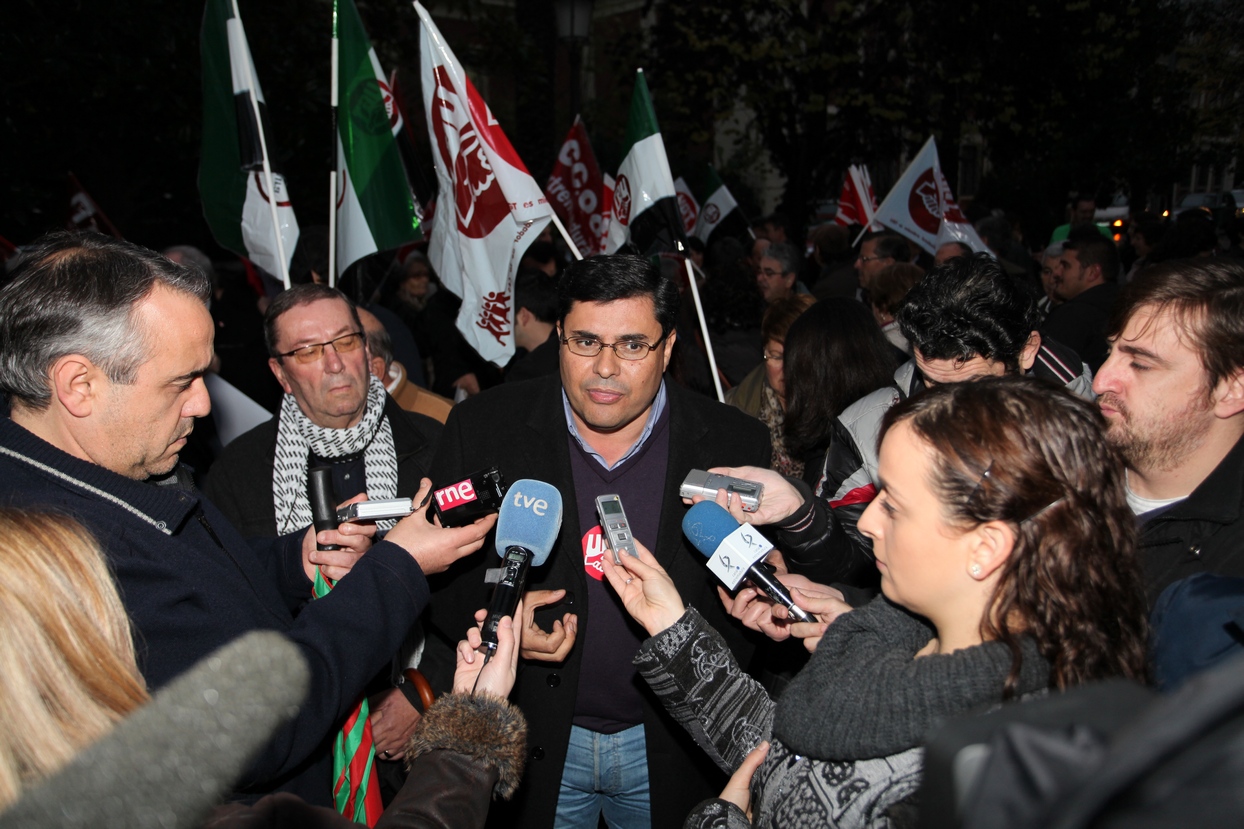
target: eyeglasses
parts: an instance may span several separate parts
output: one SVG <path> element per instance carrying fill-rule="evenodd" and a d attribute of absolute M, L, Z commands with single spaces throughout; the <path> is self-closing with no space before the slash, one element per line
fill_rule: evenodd
<path fill-rule="evenodd" d="M 767 361 L 779 363 L 783 362 L 784 358 L 784 354 L 772 354 L 767 351 L 763 353 L 763 359 Z"/>
<path fill-rule="evenodd" d="M 860 255 L 862 256 L 858 256 L 856 261 L 863 262 L 876 261 L 893 258 L 888 256 L 864 256 Z"/>
<path fill-rule="evenodd" d="M 278 358 L 293 357 L 298 364 L 308 364 L 319 360 L 323 353 L 324 348 L 331 345 L 337 354 L 344 354 L 351 353 L 359 349 L 364 344 L 364 334 L 360 332 L 353 332 L 323 343 L 309 344 L 285 353 L 278 354 Z"/>
<path fill-rule="evenodd" d="M 586 357 L 594 357 L 600 354 L 604 348 L 610 348 L 619 359 L 630 361 L 639 361 L 644 359 L 664 341 L 669 334 L 665 334 L 655 343 L 651 344 L 641 341 L 629 340 L 612 343 L 605 343 L 597 339 L 584 337 L 572 338 L 564 338 L 560 340 L 573 354 Z"/>
<path fill-rule="evenodd" d="M 757 276 L 762 275 L 768 278 L 778 278 L 784 276 L 783 271 L 766 268 L 762 268 L 757 270 Z"/>

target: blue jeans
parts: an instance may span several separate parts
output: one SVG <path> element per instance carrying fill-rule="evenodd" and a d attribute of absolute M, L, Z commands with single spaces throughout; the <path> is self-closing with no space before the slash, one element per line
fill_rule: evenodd
<path fill-rule="evenodd" d="M 573 725 L 559 793 L 554 829 L 596 829 L 602 810 L 606 822 L 611 829 L 651 829 L 648 773 L 644 727 L 640 724 L 614 734 L 601 734 Z"/>

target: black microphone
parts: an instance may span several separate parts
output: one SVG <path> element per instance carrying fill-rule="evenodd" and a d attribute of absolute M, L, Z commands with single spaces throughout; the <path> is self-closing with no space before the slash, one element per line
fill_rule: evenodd
<path fill-rule="evenodd" d="M 557 488 L 547 483 L 523 478 L 512 485 L 500 507 L 496 533 L 496 550 L 502 561 L 501 569 L 489 571 L 499 575 L 482 632 L 482 648 L 489 657 L 495 652 L 498 644 L 497 629 L 503 616 L 513 616 L 524 591 L 529 567 L 542 565 L 547 559 L 554 545 L 561 526 L 562 512 L 562 498 Z"/>
<path fill-rule="evenodd" d="M 314 531 L 318 534 L 321 530 L 336 530 L 339 525 L 336 508 L 336 499 L 333 487 L 331 466 L 318 466 L 310 469 L 308 475 L 308 492 L 313 518 Z M 339 545 L 322 545 L 317 541 L 317 550 L 335 550 L 340 549 Z"/>
<path fill-rule="evenodd" d="M 284 636 L 272 631 L 253 631 L 202 659 L 119 724 L 115 730 L 85 750 L 59 772 L 27 791 L 0 817 L 0 829 L 23 827 L 79 827 L 95 829 L 131 829 L 139 826 L 198 827 L 231 790 L 275 731 L 295 716 L 309 689 L 310 671 L 298 648 Z"/>
<path fill-rule="evenodd" d="M 701 501 L 690 508 L 684 517 L 682 524 L 684 534 L 698 550 L 710 560 L 710 569 L 733 591 L 744 577 L 776 602 L 786 607 L 791 617 L 799 622 L 817 622 L 816 617 L 796 605 L 787 589 L 764 564 L 762 559 L 774 546 L 749 524 L 739 524 L 730 513 L 712 501 Z"/>

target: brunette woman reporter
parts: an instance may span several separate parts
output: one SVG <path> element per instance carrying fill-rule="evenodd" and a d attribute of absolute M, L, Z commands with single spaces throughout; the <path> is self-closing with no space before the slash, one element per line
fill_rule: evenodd
<path fill-rule="evenodd" d="M 758 766 L 750 787 L 736 777 L 727 792 L 733 800 L 705 801 L 686 825 L 891 827 L 920 783 L 923 735 L 945 718 L 1106 677 L 1144 678 L 1145 608 L 1135 557 L 1135 525 L 1126 504 L 1122 464 L 1101 438 L 1101 416 L 1088 404 L 1031 378 L 998 378 L 943 386 L 906 400 L 888 413 L 881 434 L 880 491 L 861 519 L 860 528 L 872 539 L 884 595 L 865 607 L 841 614 L 827 627 L 811 660 L 776 703 L 732 662 L 720 639 L 693 608 L 685 608 L 665 574 L 645 551 L 619 568 L 606 563 L 606 575 L 633 617 L 652 635 L 636 657 L 640 672 L 702 747 L 728 772 Z M 766 757 L 744 761 L 763 741 L 772 741 Z"/>

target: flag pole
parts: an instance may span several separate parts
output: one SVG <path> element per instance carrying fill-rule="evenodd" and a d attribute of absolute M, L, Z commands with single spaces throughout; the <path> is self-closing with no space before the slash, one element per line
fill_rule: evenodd
<path fill-rule="evenodd" d="M 256 91 L 256 84 L 249 55 L 249 45 L 247 46 L 248 58 L 244 63 L 249 98 L 255 119 L 260 143 L 262 167 L 267 189 L 268 199 L 282 280 L 286 289 L 291 286 L 288 264 L 285 253 L 279 221 L 277 199 L 266 142 L 266 138 Z M 234 16 L 243 32 L 244 28 L 236 0 L 232 0 L 232 8 Z"/>
<path fill-rule="evenodd" d="M 584 257 L 576 245 L 572 240 L 564 226 L 555 212 L 551 208 L 552 203 L 550 200 L 550 214 L 555 225 L 577 260 L 582 261 Z"/>
<path fill-rule="evenodd" d="M 330 287 L 336 287 L 336 246 L 337 242 L 336 225 L 338 147 L 339 138 L 338 131 L 338 59 L 339 50 L 337 24 L 337 2 L 334 0 L 332 17 L 330 102 L 330 116 L 332 131 L 330 183 L 330 202 L 328 231 L 329 245 L 327 281 Z"/>
<path fill-rule="evenodd" d="M 719 402 L 725 402 L 714 353 L 709 334 L 693 269 L 693 265 L 682 242 L 678 240 L 677 244 L 683 259 L 694 306 L 696 311 L 714 386 Z"/>

